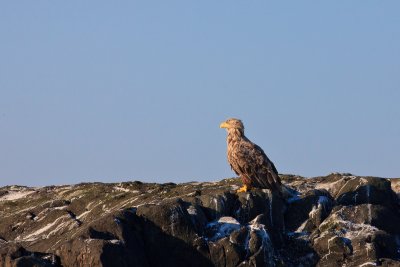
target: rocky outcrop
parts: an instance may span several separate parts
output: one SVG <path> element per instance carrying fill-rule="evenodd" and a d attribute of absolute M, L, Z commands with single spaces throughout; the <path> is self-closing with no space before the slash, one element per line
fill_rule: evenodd
<path fill-rule="evenodd" d="M 325 177 L 307 178 L 290 175 L 280 176 L 287 189 L 283 197 L 268 190 L 254 189 L 250 192 L 236 194 L 240 182 L 238 178 L 227 179 L 217 182 L 173 184 L 152 184 L 135 181 L 115 184 L 89 183 L 75 185 L 35 188 L 12 186 L 0 188 L 0 266 L 208 266 L 384 266 L 400 266 L 400 216 L 398 195 L 399 179 L 387 179 L 372 177 L 359 177 L 348 174 L 332 174 Z"/>

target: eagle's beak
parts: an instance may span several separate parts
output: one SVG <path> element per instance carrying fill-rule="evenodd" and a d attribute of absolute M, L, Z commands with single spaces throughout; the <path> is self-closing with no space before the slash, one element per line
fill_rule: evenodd
<path fill-rule="evenodd" d="M 220 124 L 220 128 L 228 128 L 229 126 L 229 124 L 225 122 L 223 122 Z"/>

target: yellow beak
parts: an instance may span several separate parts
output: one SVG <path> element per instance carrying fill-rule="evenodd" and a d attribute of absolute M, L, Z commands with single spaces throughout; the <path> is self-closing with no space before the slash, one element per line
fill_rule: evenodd
<path fill-rule="evenodd" d="M 219 127 L 222 128 L 228 128 L 229 126 L 229 124 L 225 122 L 222 122 Z"/>

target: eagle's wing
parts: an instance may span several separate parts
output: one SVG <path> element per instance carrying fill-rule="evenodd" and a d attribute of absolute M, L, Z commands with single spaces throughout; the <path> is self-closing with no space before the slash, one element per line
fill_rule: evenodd
<path fill-rule="evenodd" d="M 262 156 L 263 160 L 263 162 L 261 167 L 262 168 L 257 171 L 256 179 L 261 181 L 258 182 L 260 182 L 265 181 L 265 177 L 267 178 L 268 182 L 272 185 L 271 189 L 279 188 L 280 184 L 281 186 L 281 181 L 276 168 L 272 161 L 271 161 L 260 147 L 256 145 L 254 145 L 257 152 L 255 153 L 259 153 Z"/>
<path fill-rule="evenodd" d="M 235 153 L 236 162 L 235 166 L 238 170 L 234 168 L 235 172 L 240 173 L 248 177 L 252 181 L 253 186 L 257 187 L 273 189 L 278 189 L 281 183 L 278 173 L 273 163 L 269 159 L 261 148 L 248 140 L 243 140 L 239 145 Z"/>

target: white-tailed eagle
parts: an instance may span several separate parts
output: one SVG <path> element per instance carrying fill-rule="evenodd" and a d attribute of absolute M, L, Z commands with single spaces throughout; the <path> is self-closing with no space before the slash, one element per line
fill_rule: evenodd
<path fill-rule="evenodd" d="M 233 171 L 238 175 L 239 175 L 244 185 L 236 192 L 245 192 L 253 187 L 258 188 L 264 188 L 279 192 L 281 188 L 281 181 L 276 168 L 260 147 L 250 141 L 244 134 L 244 127 L 242 121 L 234 118 L 230 118 L 220 124 L 220 128 L 225 128 L 227 131 L 227 153 L 228 161 Z"/>

